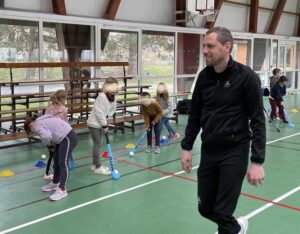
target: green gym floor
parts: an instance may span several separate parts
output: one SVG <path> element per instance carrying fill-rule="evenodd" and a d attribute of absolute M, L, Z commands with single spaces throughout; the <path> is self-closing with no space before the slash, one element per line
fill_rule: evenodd
<path fill-rule="evenodd" d="M 200 156 L 200 143 L 198 139 L 193 150 L 193 171 L 189 176 L 182 171 L 180 161 L 180 139 L 167 145 L 162 146 L 160 155 L 144 153 L 146 139 L 133 157 L 128 157 L 128 152 L 124 147 L 129 143 L 134 143 L 143 131 L 141 126 L 133 133 L 127 130 L 125 134 L 119 133 L 110 135 L 111 143 L 116 162 L 115 166 L 122 174 L 120 180 L 115 181 L 109 176 L 96 175 L 90 169 L 92 144 L 89 134 L 79 134 L 79 143 L 74 153 L 76 168 L 71 174 L 68 185 L 69 197 L 56 202 L 49 202 L 48 197 L 51 193 L 43 193 L 40 188 L 48 182 L 42 179 L 45 169 L 35 168 L 34 164 L 39 160 L 41 154 L 47 154 L 47 150 L 40 143 L 1 150 L 0 161 L 0 172 L 7 169 L 15 172 L 14 177 L 0 177 L 0 233 L 24 233 L 28 234 L 43 233 L 82 233 L 121 234 L 212 234 L 216 232 L 216 225 L 200 216 L 197 211 L 196 178 L 196 172 Z M 279 133 L 267 121 L 267 142 L 266 161 L 264 165 L 266 176 L 264 184 L 259 187 L 250 186 L 245 180 L 235 215 L 236 217 L 245 216 L 249 218 L 249 225 L 248 234 L 265 234 L 300 233 L 300 153 L 300 112 L 296 113 L 288 112 L 295 125 L 294 129 L 278 122 Z M 286 110 L 300 109 L 300 94 L 286 96 L 285 101 Z M 183 135 L 187 119 L 186 115 L 180 115 L 179 124 L 174 124 L 179 133 Z M 103 140 L 103 147 L 101 151 L 107 151 Z M 265 98 L 265 106 L 268 107 L 267 100 Z M 103 162 L 108 165 L 107 161 Z"/>

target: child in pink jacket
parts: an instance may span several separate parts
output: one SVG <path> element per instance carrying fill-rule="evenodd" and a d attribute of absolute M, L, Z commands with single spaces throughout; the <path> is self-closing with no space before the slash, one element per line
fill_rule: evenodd
<path fill-rule="evenodd" d="M 50 95 L 50 103 L 47 108 L 46 107 L 45 114 L 46 114 L 59 118 L 67 122 L 68 122 L 68 118 L 67 114 L 68 114 L 66 106 L 65 108 L 65 103 L 67 94 L 65 90 L 61 89 Z M 53 179 L 53 172 L 52 174 L 50 168 L 52 161 L 54 152 L 51 152 L 54 150 L 49 149 L 49 157 L 46 168 L 44 179 Z M 70 160 L 71 163 L 73 159 L 71 155 Z"/>

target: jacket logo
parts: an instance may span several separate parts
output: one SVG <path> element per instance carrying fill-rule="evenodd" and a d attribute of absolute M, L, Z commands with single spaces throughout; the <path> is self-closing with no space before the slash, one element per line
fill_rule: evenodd
<path fill-rule="evenodd" d="M 224 85 L 225 88 L 229 88 L 231 86 L 229 81 L 226 81 L 226 83 Z"/>

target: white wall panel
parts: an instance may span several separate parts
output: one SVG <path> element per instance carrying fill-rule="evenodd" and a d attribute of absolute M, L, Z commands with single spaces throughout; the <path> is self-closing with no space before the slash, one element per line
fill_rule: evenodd
<path fill-rule="evenodd" d="M 70 15 L 76 15 L 92 17 L 98 18 L 102 18 L 106 9 L 108 2 L 108 0 L 65 0 L 67 14 Z"/>
<path fill-rule="evenodd" d="M 176 1 L 172 0 L 126 0 L 121 2 L 116 18 L 117 20 L 128 21 L 132 21 L 139 22 L 156 24 L 171 25 L 175 25 L 175 13 Z"/>
<path fill-rule="evenodd" d="M 261 0 L 259 1 L 259 5 L 260 7 L 264 7 L 274 9 L 276 7 L 277 3 L 278 0 Z M 289 1 L 291 0 L 287 0 Z"/>
<path fill-rule="evenodd" d="M 248 15 L 249 9 L 246 7 L 240 5 L 228 4 L 223 4 L 216 22 L 215 26 L 220 26 L 225 27 L 233 31 L 248 31 Z"/>
<path fill-rule="evenodd" d="M 282 14 L 276 30 L 275 33 L 277 35 L 294 35 L 295 31 L 296 23 L 296 16 L 289 14 Z"/>
<path fill-rule="evenodd" d="M 272 11 L 266 10 L 259 10 L 258 14 L 258 18 L 257 33 L 265 33 L 269 26 L 270 20 L 271 22 L 272 15 Z"/>
<path fill-rule="evenodd" d="M 22 0 L 24 1 L 18 0 L 5 0 L 5 7 L 9 8 L 13 8 L 17 9 L 26 10 L 41 11 L 48 12 L 52 12 L 52 4 L 50 0 Z"/>

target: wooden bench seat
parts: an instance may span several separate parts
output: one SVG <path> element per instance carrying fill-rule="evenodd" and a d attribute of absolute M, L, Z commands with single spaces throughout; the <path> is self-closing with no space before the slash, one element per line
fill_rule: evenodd
<path fill-rule="evenodd" d="M 119 116 L 115 118 L 111 119 L 108 119 L 108 124 L 110 125 L 114 125 L 118 127 L 126 128 L 130 128 L 133 132 L 135 130 L 135 126 L 134 122 L 143 119 L 142 115 L 131 115 L 129 116 Z M 0 142 L 4 141 L 15 140 L 25 138 L 34 138 L 34 136 L 32 135 L 28 135 L 27 133 L 23 132 L 14 132 L 12 133 L 0 135 Z M 86 122 L 82 123 L 78 123 L 74 124 L 71 125 L 74 130 L 85 128 L 87 127 L 87 126 Z M 126 125 L 126 123 L 132 124 L 130 126 Z M 0 148 L 1 150 L 1 146 Z"/>

